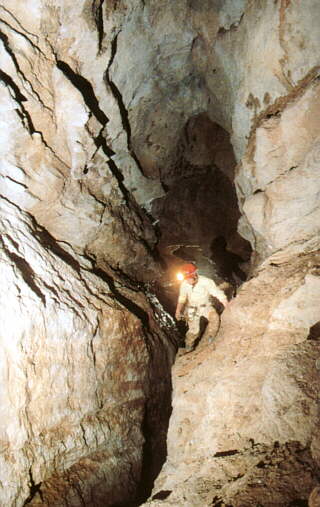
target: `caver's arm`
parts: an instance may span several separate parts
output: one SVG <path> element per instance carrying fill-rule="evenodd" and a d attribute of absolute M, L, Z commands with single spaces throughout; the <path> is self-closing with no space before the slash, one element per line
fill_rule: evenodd
<path fill-rule="evenodd" d="M 218 299 L 224 306 L 225 307 L 229 303 L 225 294 L 221 289 L 217 287 L 213 280 L 208 280 L 208 289 L 210 296 L 214 296 L 213 297 Z"/>
<path fill-rule="evenodd" d="M 179 303 L 179 301 L 176 308 L 175 317 L 178 321 L 179 320 L 183 317 L 182 316 L 185 306 L 185 303 Z"/>
<path fill-rule="evenodd" d="M 187 293 L 185 285 L 182 282 L 180 289 L 180 291 L 177 305 L 175 315 L 176 319 L 179 320 L 181 319 L 185 306 L 187 302 Z"/>

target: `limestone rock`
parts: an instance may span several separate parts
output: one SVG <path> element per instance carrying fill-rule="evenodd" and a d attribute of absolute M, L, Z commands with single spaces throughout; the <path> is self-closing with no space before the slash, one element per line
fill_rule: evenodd
<path fill-rule="evenodd" d="M 169 273 L 176 267 L 173 254 L 205 260 L 207 269 L 218 275 L 213 255 L 231 256 L 219 281 L 234 276 L 240 260 L 249 262 L 247 239 L 253 249 L 252 264 L 243 268 L 250 276 L 222 316 L 220 332 L 214 345 L 203 342 L 194 354 L 177 359 L 173 371 L 174 393 L 168 440 L 168 459 L 154 487 L 149 504 L 183 506 L 226 505 L 287 505 L 295 501 L 305 501 L 315 485 L 320 462 L 320 441 L 318 429 L 319 368 L 319 175 L 319 1 L 180 0 L 171 1 L 142 0 L 26 2 L 0 0 L 0 84 L 1 134 L 0 187 L 2 348 L 1 497 L 2 505 L 109 505 L 143 500 L 166 453 L 165 435 L 170 409 L 170 368 L 175 328 L 150 289 L 163 280 L 159 252 L 171 260 Z M 143 475 L 146 481 L 143 492 L 138 482 Z"/>
<path fill-rule="evenodd" d="M 130 500 L 140 494 L 141 475 L 151 482 L 166 454 L 165 435 L 169 415 L 170 379 L 169 370 L 173 352 L 173 325 L 145 295 L 141 283 L 151 279 L 159 269 L 153 252 L 156 239 L 150 220 L 136 202 L 134 186 L 141 205 L 162 194 L 161 184 L 146 181 L 130 148 L 130 135 L 122 118 L 121 102 L 108 75 L 114 59 L 114 25 L 104 38 L 102 25 L 107 6 L 60 2 L 53 5 L 40 1 L 29 5 L 19 2 L 1 3 L 1 65 L 0 82 L 1 136 L 0 189 L 2 346 L 1 389 L 1 505 L 78 505 L 84 502 L 103 505 Z M 153 420 L 164 421 L 155 432 Z M 171 336 L 160 330 L 169 325 Z"/>
<path fill-rule="evenodd" d="M 283 113 L 262 122 L 256 131 L 254 143 L 243 160 L 242 166 L 237 176 L 237 186 L 243 202 L 243 211 L 251 227 L 247 235 L 244 228 L 239 229 L 252 243 L 256 252 L 263 258 L 277 251 L 295 248 L 295 252 L 299 251 L 296 247 L 300 244 L 300 251 L 305 250 L 311 240 L 312 249 L 319 249 L 319 180 L 318 175 L 320 126 L 317 114 L 320 88 L 317 82 L 312 81 L 306 91 L 287 106 Z"/>
<path fill-rule="evenodd" d="M 135 496 L 141 473 L 143 448 L 147 441 L 162 454 L 166 427 L 165 414 L 168 409 L 168 370 L 171 352 L 165 336 L 159 332 L 155 314 L 142 295 L 136 294 L 134 303 L 131 292 L 115 285 L 107 276 L 104 280 L 89 270 L 84 268 L 58 245 L 51 236 L 15 206 L 3 200 L 1 206 L 1 244 L 2 363 L 1 368 L 2 401 L 1 434 L 1 504 L 6 505 L 22 505 L 28 498 L 31 505 L 78 505 L 83 501 L 97 505 L 110 505 L 125 498 L 121 483 L 127 484 L 125 496 L 129 499 Z M 163 416 L 164 426 L 150 437 L 153 432 L 151 421 L 155 418 L 160 421 Z M 151 425 L 150 436 L 145 433 L 145 426 Z M 158 414 L 157 401 L 158 397 L 162 408 Z M 153 377 L 156 384 L 154 388 L 149 382 Z M 153 357 L 149 356 L 152 342 Z"/>
<path fill-rule="evenodd" d="M 250 499 L 265 505 L 287 505 L 296 498 L 306 499 L 315 482 L 314 475 L 320 462 L 312 443 L 317 447 L 319 417 L 318 408 L 319 386 L 319 371 L 316 366 L 320 351 L 319 339 L 308 339 L 312 327 L 319 322 L 319 278 L 317 272 L 320 255 L 310 255 L 281 267 L 270 267 L 260 272 L 259 276 L 244 284 L 236 298 L 223 313 L 220 331 L 214 345 L 204 343 L 193 353 L 178 358 L 173 369 L 173 410 L 168 431 L 168 458 L 155 484 L 152 497 L 156 500 L 160 491 L 171 491 L 163 505 L 214 505 L 220 501 L 237 506 L 251 504 Z M 284 485 L 299 479 L 296 487 Z M 156 501 L 151 501 L 149 505 L 159 505 Z"/>
<path fill-rule="evenodd" d="M 110 84 L 103 81 L 105 73 L 113 61 L 111 41 L 107 50 L 100 54 L 97 27 L 90 25 L 86 8 L 62 2 L 55 7 L 34 8 L 34 16 L 26 15 L 28 7 L 14 4 L 11 10 L 2 8 L 4 18 L 1 51 L 4 63 L 1 84 L 2 135 L 1 194 L 31 213 L 57 240 L 68 243 L 77 254 L 85 252 L 103 268 L 108 264 L 134 278 L 140 278 L 136 266 L 141 262 L 145 266 L 141 272 L 146 281 L 154 276 L 156 266 L 152 254 L 156 238 L 150 222 L 135 202 L 133 188 L 139 186 L 140 199 L 144 193 L 144 203 L 163 194 L 158 184 L 143 183 L 144 178 L 128 148 L 128 138 L 121 120 L 121 107 Z M 113 124 L 113 134 L 122 137 L 114 147 L 108 136 L 109 122 Z M 90 54 L 98 54 L 92 66 Z M 78 38 L 79 31 L 86 33 L 86 37 Z M 119 169 L 118 164 L 125 158 L 125 163 Z M 35 63 L 30 70 L 31 58 Z M 80 22 L 74 27 L 74 19 Z M 14 54 L 16 45 L 20 50 Z"/>

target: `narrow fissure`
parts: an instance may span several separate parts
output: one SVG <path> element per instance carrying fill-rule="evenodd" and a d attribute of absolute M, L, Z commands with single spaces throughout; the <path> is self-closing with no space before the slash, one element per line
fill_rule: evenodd
<path fill-rule="evenodd" d="M 0 76 L 4 94 L 3 117 L 8 122 L 0 171 L 5 216 L 1 218 L 3 262 L 3 312 L 3 372 L 4 408 L 10 415 L 10 429 L 4 428 L 4 456 L 8 504 L 86 506 L 139 507 L 146 501 L 157 504 L 230 506 L 235 505 L 266 505 L 307 506 L 310 492 L 319 487 L 319 381 L 320 362 L 319 279 L 319 227 L 317 222 L 319 142 L 319 69 L 315 56 L 317 8 L 290 2 L 216 2 L 189 0 L 178 5 L 168 3 L 86 0 L 83 5 L 67 0 L 59 6 L 40 0 L 29 11 L 23 3 L 13 0 L 12 7 L 2 8 L 4 26 L 0 36 L 6 61 Z M 219 297 L 206 293 L 206 301 L 191 301 L 200 279 L 208 279 Z M 66 90 L 56 90 L 62 79 L 76 90 L 65 110 Z M 61 174 L 55 151 L 74 163 Z M 264 42 L 267 31 L 280 32 L 280 36 Z M 189 279 L 192 288 L 183 303 L 181 297 Z M 282 49 L 287 59 L 278 61 Z"/>
<path fill-rule="evenodd" d="M 133 149 L 131 141 L 131 127 L 128 112 L 125 105 L 120 91 L 110 76 L 110 70 L 117 52 L 117 45 L 118 37 L 121 32 L 119 31 L 113 39 L 111 45 L 111 55 L 109 63 L 105 73 L 105 79 L 113 94 L 117 102 L 122 121 L 122 124 L 127 136 L 127 142 L 128 150 L 141 172 L 143 173 L 143 169 L 139 160 L 136 154 Z"/>
<path fill-rule="evenodd" d="M 44 306 L 46 306 L 46 300 L 45 296 L 42 292 L 38 286 L 35 281 L 35 274 L 31 267 L 24 258 L 9 250 L 9 249 L 4 242 L 2 238 L 0 238 L 1 245 L 4 251 L 8 257 L 13 263 L 25 282 L 38 298 L 40 299 Z"/>
<path fill-rule="evenodd" d="M 98 32 L 98 43 L 99 53 L 101 53 L 102 49 L 102 45 L 104 37 L 104 27 L 103 12 L 103 8 L 104 0 L 99 0 L 98 6 L 96 8 L 95 15 L 95 19 Z"/>
<path fill-rule="evenodd" d="M 44 500 L 41 489 L 42 482 L 35 484 L 32 474 L 31 467 L 29 470 L 30 490 L 30 494 L 28 498 L 25 501 L 23 505 L 24 507 L 32 502 L 36 495 L 39 495 L 42 502 Z"/>
<path fill-rule="evenodd" d="M 58 69 L 62 71 L 67 78 L 79 91 L 82 95 L 84 102 L 95 117 L 101 124 L 103 126 L 105 126 L 109 120 L 105 114 L 100 107 L 98 100 L 95 94 L 91 83 L 87 79 L 73 71 L 73 69 L 65 62 L 61 60 L 57 60 L 56 63 Z"/>

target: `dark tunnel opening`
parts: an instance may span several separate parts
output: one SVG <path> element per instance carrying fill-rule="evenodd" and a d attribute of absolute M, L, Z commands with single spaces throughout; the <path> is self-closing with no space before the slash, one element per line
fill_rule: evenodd
<path fill-rule="evenodd" d="M 161 172 L 161 179 L 167 189 L 166 196 L 153 201 L 152 214 L 157 221 L 160 237 L 158 247 L 160 254 L 166 265 L 166 273 L 160 283 L 161 289 L 157 295 L 167 310 L 173 314 L 179 286 L 175 281 L 175 272 L 182 262 L 195 262 L 201 274 L 213 278 L 216 283 L 228 285 L 231 297 L 247 278 L 252 249 L 250 243 L 239 235 L 237 227 L 241 213 L 239 209 L 234 181 L 236 161 L 229 133 L 221 126 L 211 120 L 205 112 L 190 118 L 183 128 L 177 147 L 175 163 Z"/>
<path fill-rule="evenodd" d="M 161 180 L 166 190 L 166 195 L 153 202 L 151 215 L 157 224 L 159 238 L 158 249 L 165 273 L 162 278 L 155 283 L 153 289 L 165 309 L 174 316 L 179 287 L 176 277 L 176 272 L 182 263 L 191 261 L 196 263 L 200 273 L 211 278 L 224 289 L 229 300 L 235 295 L 237 289 L 246 279 L 251 253 L 250 244 L 237 233 L 238 221 L 241 215 L 238 205 L 234 182 L 235 158 L 229 134 L 219 125 L 211 121 L 207 115 L 203 113 L 192 118 L 186 123 L 177 147 L 177 156 L 173 166 L 161 172 Z M 153 429 L 150 425 L 150 421 L 146 418 L 144 424 L 145 443 L 141 479 L 136 499 L 120 507 L 137 507 L 147 500 L 151 495 L 155 480 L 166 458 L 166 434 L 162 440 L 163 447 L 155 449 L 151 442 Z M 186 330 L 184 322 L 177 322 L 181 343 Z M 171 393 L 169 393 L 166 405 L 168 424 L 171 413 Z"/>

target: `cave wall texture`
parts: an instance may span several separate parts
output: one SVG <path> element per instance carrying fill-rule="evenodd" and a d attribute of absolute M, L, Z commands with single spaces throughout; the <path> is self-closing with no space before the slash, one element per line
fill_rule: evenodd
<path fill-rule="evenodd" d="M 302 505 L 320 478 L 319 398 L 320 280 L 319 228 L 320 218 L 320 80 L 320 7 L 317 0 L 85 0 L 74 2 L 68 0 L 0 0 L 0 52 L 1 148 L 0 171 L 1 340 L 0 505 L 97 506 L 127 505 L 142 502 L 166 455 L 166 433 L 170 409 L 171 369 L 177 342 L 175 325 L 152 294 L 154 281 L 159 286 L 180 260 L 171 256 L 178 251 L 181 259 L 199 260 L 205 272 L 236 284 L 238 293 L 222 315 L 220 331 L 213 344 L 206 335 L 195 353 L 177 359 L 172 370 L 173 400 L 167 442 L 168 456 L 146 505 L 201 506 Z M 248 280 L 242 283 L 233 269 L 217 260 L 219 239 L 226 243 L 222 256 L 237 257 Z"/>

